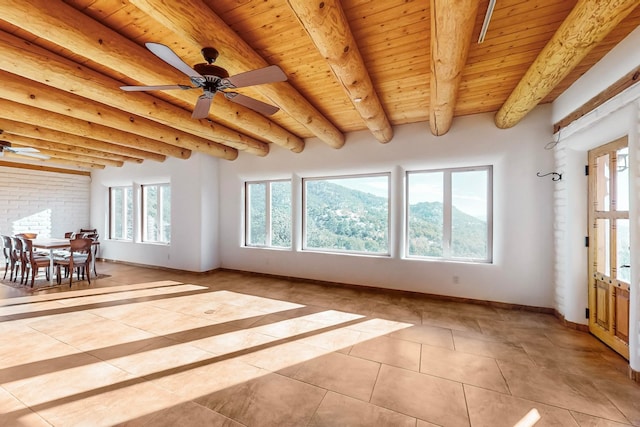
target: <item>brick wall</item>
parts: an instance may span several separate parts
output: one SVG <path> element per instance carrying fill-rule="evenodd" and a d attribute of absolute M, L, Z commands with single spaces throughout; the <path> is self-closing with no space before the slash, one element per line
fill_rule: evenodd
<path fill-rule="evenodd" d="M 63 237 L 65 232 L 71 231 L 90 226 L 90 177 L 79 175 L 40 171 L 7 167 L 0 167 L 0 234 L 14 234 L 24 232 L 34 232 L 43 237 Z"/>

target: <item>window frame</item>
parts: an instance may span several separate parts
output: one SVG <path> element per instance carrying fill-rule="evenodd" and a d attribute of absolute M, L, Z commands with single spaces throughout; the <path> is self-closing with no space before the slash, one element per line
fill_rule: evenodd
<path fill-rule="evenodd" d="M 471 263 L 482 263 L 489 264 L 493 263 L 493 165 L 483 165 L 481 166 L 474 166 L 450 168 L 442 168 L 419 170 L 405 170 L 405 193 L 404 208 L 405 212 L 404 219 L 404 243 L 405 259 L 448 261 Z M 472 171 L 486 171 L 486 214 L 487 252 L 484 258 L 453 257 L 451 253 L 452 244 L 453 204 L 452 174 Z M 443 217 L 442 241 L 443 256 L 410 255 L 410 207 L 409 203 L 410 197 L 410 176 L 426 173 L 443 173 Z"/>
<path fill-rule="evenodd" d="M 170 245 L 171 241 L 171 230 L 169 233 L 169 238 L 167 241 L 163 240 L 152 240 L 148 238 L 147 223 L 148 219 L 147 208 L 147 192 L 150 187 L 157 187 L 157 208 L 158 216 L 157 221 L 160 225 L 159 235 L 161 239 L 164 234 L 162 230 L 162 226 L 164 218 L 163 210 L 165 202 L 161 188 L 169 188 L 171 191 L 171 186 L 170 182 L 161 182 L 163 183 L 143 184 L 140 186 L 141 196 L 140 210 L 141 230 L 141 242 L 145 243 Z M 171 200 L 169 200 L 169 217 L 168 221 L 170 229 L 172 225 L 171 221 L 172 217 Z"/>
<path fill-rule="evenodd" d="M 309 252 L 334 253 L 339 254 L 368 256 L 379 257 L 391 257 L 391 246 L 392 226 L 391 222 L 392 208 L 392 201 L 391 192 L 393 183 L 391 172 L 373 172 L 375 173 L 352 174 L 324 176 L 310 177 L 303 177 L 301 181 L 302 195 L 302 208 L 301 212 L 302 234 L 302 239 L 301 250 Z M 316 181 L 361 178 L 379 177 L 383 176 L 387 178 L 387 210 L 386 233 L 387 239 L 386 252 L 378 252 L 358 251 L 330 248 L 322 248 L 308 247 L 307 242 L 307 190 L 306 183 L 310 181 Z"/>
<path fill-rule="evenodd" d="M 292 179 L 273 179 L 271 180 L 257 180 L 244 182 L 244 230 L 243 243 L 244 247 L 253 248 L 265 248 L 283 250 L 293 250 L 293 193 L 293 184 Z M 272 220 L 272 183 L 289 183 L 290 190 L 291 194 L 290 199 L 290 227 L 291 233 L 289 246 L 277 246 L 273 245 L 273 235 L 272 231 L 273 227 Z M 251 210 L 249 185 L 265 184 L 265 240 L 265 244 L 249 243 L 249 239 L 251 235 L 251 219 L 250 210 Z"/>
<path fill-rule="evenodd" d="M 128 242 L 133 241 L 134 230 L 134 218 L 135 198 L 133 185 L 125 185 L 121 186 L 115 186 L 109 187 L 109 239 L 112 240 L 124 241 Z M 123 236 L 115 236 L 115 222 L 117 216 L 114 211 L 115 205 L 114 200 L 115 194 L 114 190 L 118 190 L 122 191 L 123 198 L 122 207 L 122 212 L 119 213 L 122 221 Z M 132 207 L 132 211 L 129 219 L 127 216 L 127 208 L 126 210 L 128 199 L 126 190 L 130 190 L 130 195 Z M 129 238 L 126 235 L 127 227 L 129 223 L 131 224 L 132 232 Z"/>

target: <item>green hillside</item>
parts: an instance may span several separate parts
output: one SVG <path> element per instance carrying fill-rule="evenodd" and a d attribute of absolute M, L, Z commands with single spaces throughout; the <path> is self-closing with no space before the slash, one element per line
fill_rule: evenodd
<path fill-rule="evenodd" d="M 388 210 L 387 199 L 326 181 L 307 181 L 306 208 L 305 226 L 306 230 L 307 248 L 332 249 L 378 253 L 388 253 Z M 438 202 L 422 202 L 410 206 L 410 221 L 409 225 L 410 235 L 409 254 L 416 256 L 443 256 L 442 229 L 443 205 Z M 452 256 L 464 258 L 486 258 L 487 223 L 454 208 L 452 214 L 453 227 Z M 291 209 L 290 188 L 287 184 L 272 187 L 272 216 L 273 246 L 290 246 L 291 238 Z M 255 206 L 264 206 L 264 194 L 258 192 L 251 197 Z M 264 224 L 264 214 L 257 211 L 251 215 L 255 224 Z M 264 234 L 264 227 L 254 227 L 255 240 Z"/>

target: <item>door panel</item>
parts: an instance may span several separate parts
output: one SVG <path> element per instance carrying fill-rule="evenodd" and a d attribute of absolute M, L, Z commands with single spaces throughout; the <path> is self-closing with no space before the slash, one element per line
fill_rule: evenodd
<path fill-rule="evenodd" d="M 627 139 L 623 138 L 589 152 L 589 309 L 590 313 L 589 328 L 592 333 L 627 359 L 629 358 L 628 339 L 629 330 L 630 270 L 629 229 L 629 175 L 627 166 L 628 154 Z"/>

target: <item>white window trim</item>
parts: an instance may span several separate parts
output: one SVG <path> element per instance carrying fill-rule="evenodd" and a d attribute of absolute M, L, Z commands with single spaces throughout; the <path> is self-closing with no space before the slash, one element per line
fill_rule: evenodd
<path fill-rule="evenodd" d="M 292 232 L 290 246 L 286 247 L 280 246 L 274 246 L 272 242 L 272 200 L 271 196 L 272 190 L 272 183 L 277 183 L 288 182 L 292 188 L 292 179 L 276 179 L 272 180 L 244 181 L 244 223 L 245 221 L 244 231 L 243 246 L 249 248 L 264 248 L 280 250 L 291 250 L 293 245 L 293 224 L 291 224 L 291 230 Z M 251 217 L 250 212 L 251 204 L 249 203 L 250 197 L 249 185 L 265 184 L 265 244 L 248 243 L 249 237 L 251 234 Z M 293 215 L 293 206 L 291 206 L 291 215 Z"/>
<path fill-rule="evenodd" d="M 408 259 L 447 261 L 474 263 L 485 263 L 489 264 L 493 262 L 493 165 L 486 165 L 484 166 L 477 166 L 454 168 L 445 168 L 422 170 L 413 170 L 405 172 L 406 187 L 405 192 L 405 216 L 404 220 L 405 224 L 404 236 L 405 244 L 405 257 Z M 470 171 L 480 171 L 482 170 L 487 172 L 487 251 L 486 258 L 464 258 L 451 256 L 452 226 L 452 180 L 451 178 L 453 173 Z M 443 257 L 411 255 L 409 251 L 410 246 L 409 229 L 410 210 L 409 207 L 409 178 L 411 174 L 430 173 L 436 173 L 443 172 Z"/>
<path fill-rule="evenodd" d="M 126 212 L 127 201 L 128 201 L 126 189 L 131 189 L 131 197 L 135 200 L 133 185 L 124 185 L 122 186 L 115 186 L 109 187 L 109 216 L 110 220 L 109 227 L 109 239 L 118 241 L 129 242 L 133 241 L 133 234 L 130 239 L 126 237 L 126 231 L 128 224 Z M 123 209 L 119 213 L 121 216 L 123 227 L 124 236 L 122 237 L 114 236 L 115 232 L 115 218 L 116 216 L 114 210 L 113 190 L 122 190 L 123 198 Z M 130 219 L 133 227 L 134 221 L 133 216 L 135 212 L 135 208 Z"/>
<path fill-rule="evenodd" d="M 302 243 L 301 250 L 307 252 L 330 253 L 349 255 L 356 255 L 391 258 L 391 232 L 392 230 L 391 217 L 392 208 L 391 203 L 391 195 L 392 179 L 391 172 L 380 172 L 378 173 L 353 174 L 325 176 L 307 177 L 303 177 L 301 181 L 302 187 Z M 340 179 L 359 178 L 377 177 L 382 176 L 387 177 L 387 243 L 386 252 L 378 252 L 356 251 L 328 248 L 307 247 L 307 234 L 306 219 L 307 215 L 306 194 L 306 182 L 311 181 L 336 180 Z"/>
<path fill-rule="evenodd" d="M 171 239 L 169 236 L 169 241 L 159 240 L 149 240 L 147 233 L 147 214 L 146 193 L 145 188 L 152 187 L 157 187 L 157 191 L 158 221 L 161 227 L 164 218 L 163 209 L 165 201 L 161 194 L 161 188 L 164 187 L 171 188 L 171 184 L 167 182 L 161 183 L 141 184 L 141 238 L 141 243 L 164 245 L 170 245 Z M 171 221 L 171 213 L 169 219 Z M 159 235 L 163 235 L 161 231 Z"/>

